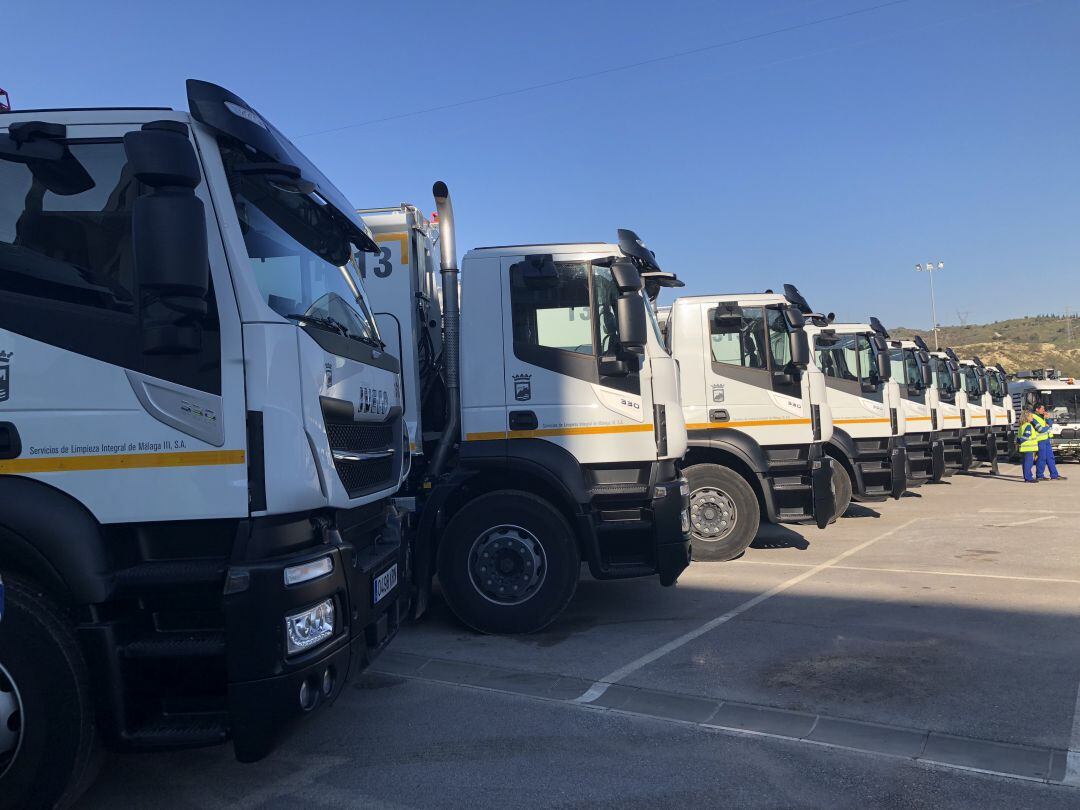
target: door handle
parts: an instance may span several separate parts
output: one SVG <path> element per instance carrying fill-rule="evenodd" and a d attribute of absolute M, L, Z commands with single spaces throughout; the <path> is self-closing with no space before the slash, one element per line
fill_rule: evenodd
<path fill-rule="evenodd" d="M 729 421 L 729 412 L 725 409 L 711 409 L 709 412 L 709 422 L 724 422 Z"/>
<path fill-rule="evenodd" d="M 536 430 L 538 426 L 538 420 L 535 412 L 528 410 L 523 411 L 509 411 L 509 430 L 514 431 Z"/>
<path fill-rule="evenodd" d="M 0 459 L 10 459 L 17 458 L 21 453 L 21 440 L 16 426 L 10 422 L 0 422 Z"/>

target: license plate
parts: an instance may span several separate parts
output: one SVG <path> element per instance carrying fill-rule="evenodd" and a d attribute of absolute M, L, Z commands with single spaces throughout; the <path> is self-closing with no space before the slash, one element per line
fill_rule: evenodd
<path fill-rule="evenodd" d="M 398 580 L 398 566 L 395 562 L 391 567 L 381 574 L 376 577 L 373 582 L 373 604 L 377 604 L 397 586 Z"/>

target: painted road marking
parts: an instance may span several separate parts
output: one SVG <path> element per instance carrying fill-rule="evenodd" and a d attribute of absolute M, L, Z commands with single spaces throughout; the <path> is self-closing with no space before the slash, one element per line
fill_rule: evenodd
<path fill-rule="evenodd" d="M 929 518 L 915 518 L 899 526 L 847 550 L 827 561 L 807 570 L 748 600 L 740 605 L 604 676 L 577 698 L 576 702 L 589 704 L 597 700 L 613 685 L 668 654 L 733 619 L 761 603 L 797 585 L 818 573 L 834 566 L 845 559 L 877 542 L 904 530 L 920 520 Z"/>
<path fill-rule="evenodd" d="M 390 650 L 381 656 L 368 673 L 549 702 L 583 710 L 657 720 L 711 732 L 768 738 L 913 761 L 932 766 L 1050 784 L 1071 784 L 1067 778 L 1066 752 L 1048 747 L 1006 743 L 944 734 L 930 729 L 916 729 L 677 693 L 615 685 L 594 703 L 584 703 L 572 697 L 578 678 L 457 661 L 442 660 Z"/>
<path fill-rule="evenodd" d="M 869 572 L 915 574 L 1008 580 L 1080 585 L 1080 580 L 1072 579 L 1005 575 L 913 569 L 834 565 L 832 569 Z M 804 563 L 790 563 L 741 559 L 736 562 L 740 565 L 750 564 L 782 567 L 805 568 L 812 568 L 814 564 Z"/>

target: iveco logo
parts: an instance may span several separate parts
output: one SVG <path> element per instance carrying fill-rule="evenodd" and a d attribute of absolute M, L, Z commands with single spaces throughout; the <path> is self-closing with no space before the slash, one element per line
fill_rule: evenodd
<path fill-rule="evenodd" d="M 357 415 L 373 414 L 378 415 L 385 415 L 389 410 L 389 393 L 385 390 L 368 387 L 363 387 L 359 389 L 359 396 L 357 406 Z"/>

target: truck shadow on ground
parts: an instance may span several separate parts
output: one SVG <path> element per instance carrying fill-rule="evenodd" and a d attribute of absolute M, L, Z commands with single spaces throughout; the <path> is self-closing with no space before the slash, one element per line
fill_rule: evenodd
<path fill-rule="evenodd" d="M 763 524 L 754 540 L 750 544 L 752 548 L 773 550 L 794 548 L 800 550 L 807 550 L 811 544 L 803 536 L 781 524 Z"/>

